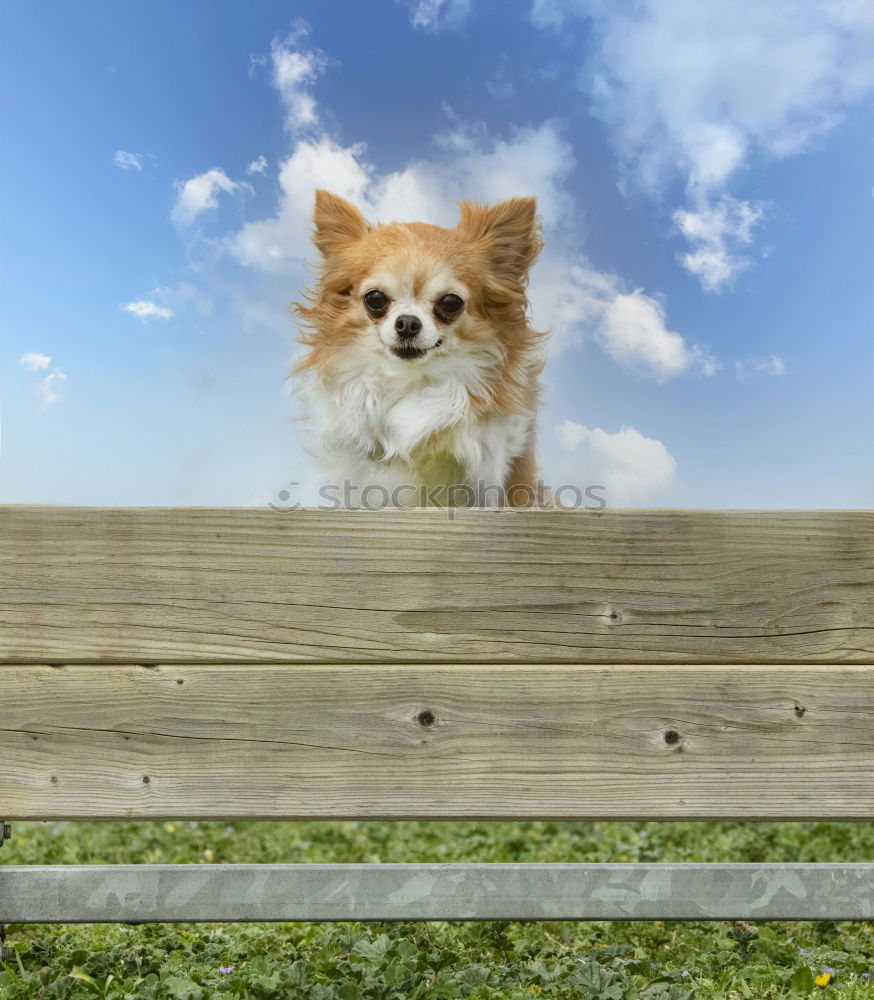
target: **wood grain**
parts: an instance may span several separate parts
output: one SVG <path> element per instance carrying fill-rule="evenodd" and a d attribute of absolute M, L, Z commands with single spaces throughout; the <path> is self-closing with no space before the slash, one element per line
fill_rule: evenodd
<path fill-rule="evenodd" d="M 0 717 L 0 817 L 11 819 L 138 818 L 481 817 L 591 819 L 874 819 L 874 666 L 403 665 L 230 665 L 96 666 L 3 666 Z"/>
<path fill-rule="evenodd" d="M 329 511 L 306 510 L 14 507 L 0 507 L 0 662 L 87 663 L 340 661 L 351 662 L 825 663 L 874 661 L 874 512 L 579 511 L 575 512 L 457 510 L 451 521 L 442 510 Z"/>

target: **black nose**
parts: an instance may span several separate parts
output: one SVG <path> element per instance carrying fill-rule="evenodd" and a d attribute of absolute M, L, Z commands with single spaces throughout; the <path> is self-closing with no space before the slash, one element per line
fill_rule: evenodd
<path fill-rule="evenodd" d="M 406 338 L 410 338 L 415 336 L 422 330 L 422 321 L 417 317 L 410 314 L 404 314 L 397 317 L 394 324 L 395 330 L 399 337 Z"/>

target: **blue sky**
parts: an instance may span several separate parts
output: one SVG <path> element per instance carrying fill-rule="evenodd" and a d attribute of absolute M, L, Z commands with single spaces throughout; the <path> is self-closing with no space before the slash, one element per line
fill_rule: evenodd
<path fill-rule="evenodd" d="M 874 498 L 872 124 L 874 13 L 865 0 L 744 0 L 722 5 L 679 0 L 533 0 L 498 5 L 484 0 L 375 0 L 361 3 L 273 2 L 30 4 L 15 0 L 6 9 L 3 44 L 4 135 L 0 349 L 0 501 L 30 503 L 233 505 L 269 503 L 285 488 L 304 501 L 315 499 L 316 476 L 298 443 L 297 404 L 283 379 L 296 350 L 294 325 L 285 308 L 307 283 L 312 189 L 321 185 L 357 202 L 371 218 L 455 223 L 454 199 L 538 196 L 548 247 L 530 281 L 535 325 L 553 330 L 539 452 L 548 483 L 606 484 L 608 505 L 716 507 L 870 507 Z"/>

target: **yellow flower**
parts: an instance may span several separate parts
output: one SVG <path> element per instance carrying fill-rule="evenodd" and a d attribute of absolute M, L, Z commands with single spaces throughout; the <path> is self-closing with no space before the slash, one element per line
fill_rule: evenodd
<path fill-rule="evenodd" d="M 823 973 L 815 977 L 815 981 L 816 985 L 821 986 L 827 986 L 831 980 L 831 974 L 827 973 Z"/>
<path fill-rule="evenodd" d="M 203 857 L 208 861 L 213 860 L 214 856 L 214 850 L 208 848 L 203 851 Z"/>
<path fill-rule="evenodd" d="M 171 833 L 175 832 L 175 825 L 171 823 L 167 823 L 164 828 L 166 832 Z"/>
<path fill-rule="evenodd" d="M 531 994 L 538 995 L 542 993 L 542 987 L 536 984 L 532 984 L 526 988 L 526 992 Z"/>
<path fill-rule="evenodd" d="M 662 921 L 660 920 L 657 920 L 653 921 L 653 926 L 657 927 L 661 927 L 662 925 Z"/>

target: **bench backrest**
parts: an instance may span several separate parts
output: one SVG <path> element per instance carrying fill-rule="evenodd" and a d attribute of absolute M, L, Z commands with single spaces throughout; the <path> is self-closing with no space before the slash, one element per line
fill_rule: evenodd
<path fill-rule="evenodd" d="M 874 818 L 874 512 L 578 511 L 406 511 L 1 507 L 0 529 L 0 818 L 273 817 Z"/>

